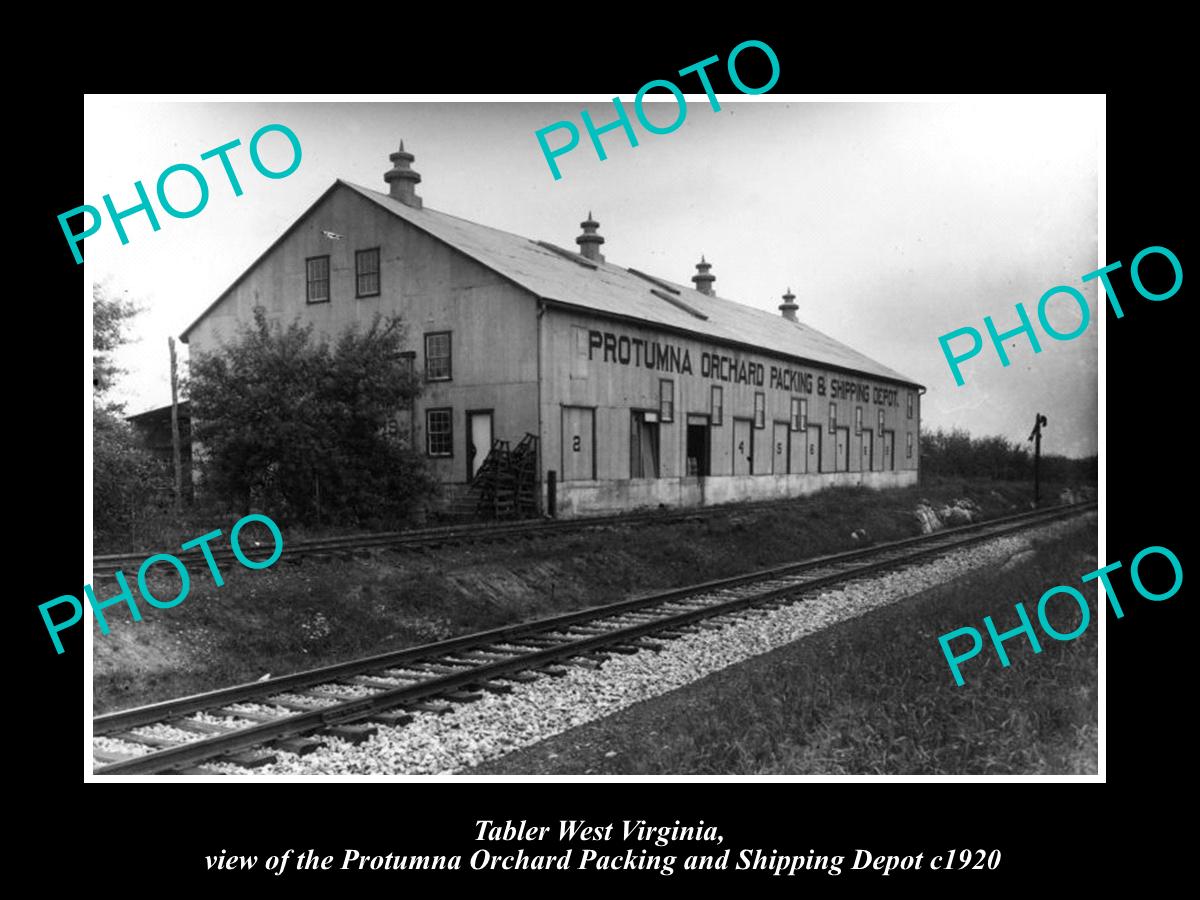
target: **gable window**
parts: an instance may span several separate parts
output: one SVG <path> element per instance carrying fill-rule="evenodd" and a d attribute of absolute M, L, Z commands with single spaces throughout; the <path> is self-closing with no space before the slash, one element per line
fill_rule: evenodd
<path fill-rule="evenodd" d="M 426 430 L 427 450 L 428 456 L 448 457 L 452 455 L 453 440 L 452 431 L 452 408 L 438 408 L 426 410 Z"/>
<path fill-rule="evenodd" d="M 380 295 L 380 248 L 374 248 L 355 252 L 356 285 L 356 298 L 376 296 Z"/>
<path fill-rule="evenodd" d="M 307 291 L 306 296 L 307 303 L 315 303 L 328 302 L 330 298 L 330 276 L 329 255 L 307 258 L 306 263 Z"/>
<path fill-rule="evenodd" d="M 659 408 L 660 420 L 665 423 L 673 422 L 674 396 L 674 384 L 672 380 L 668 379 L 660 379 L 660 403 Z"/>
<path fill-rule="evenodd" d="M 830 402 L 829 407 L 829 416 L 828 431 L 835 434 L 837 426 L 837 404 L 834 402 Z"/>
<path fill-rule="evenodd" d="M 452 375 L 451 360 L 451 332 L 436 332 L 425 334 L 425 375 L 427 380 L 451 380 Z"/>
<path fill-rule="evenodd" d="M 863 423 L 863 409 L 861 405 L 856 407 L 855 416 L 855 435 L 861 435 Z"/>
<path fill-rule="evenodd" d="M 878 423 L 877 427 L 879 436 L 883 436 L 884 432 L 885 418 L 885 414 L 883 409 L 878 410 Z"/>
<path fill-rule="evenodd" d="M 711 392 L 711 405 L 710 412 L 712 425 L 717 426 L 722 425 L 723 415 L 723 389 L 719 386 L 713 386 Z"/>
<path fill-rule="evenodd" d="M 765 392 L 756 392 L 754 400 L 754 428 L 761 429 L 765 428 Z"/>

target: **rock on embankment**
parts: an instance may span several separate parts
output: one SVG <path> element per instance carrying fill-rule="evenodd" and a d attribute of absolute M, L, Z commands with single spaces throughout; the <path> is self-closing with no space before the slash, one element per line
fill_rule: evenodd
<path fill-rule="evenodd" d="M 956 499 L 952 505 L 946 505 L 936 508 L 926 500 L 921 500 L 914 512 L 923 535 L 948 527 L 970 524 L 982 518 L 982 510 L 976 502 L 967 498 Z"/>

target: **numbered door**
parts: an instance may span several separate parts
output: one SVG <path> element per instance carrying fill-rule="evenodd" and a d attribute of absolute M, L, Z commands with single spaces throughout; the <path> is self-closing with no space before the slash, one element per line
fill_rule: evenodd
<path fill-rule="evenodd" d="M 733 426 L 733 475 L 747 475 L 753 473 L 753 438 L 752 419 L 734 419 Z"/>
<path fill-rule="evenodd" d="M 885 470 L 891 471 L 895 469 L 894 458 L 894 431 L 889 430 L 884 432 L 883 443 L 883 462 Z"/>
<path fill-rule="evenodd" d="M 772 449 L 772 472 L 777 475 L 788 473 L 789 441 L 788 423 L 784 422 L 775 422 Z"/>
<path fill-rule="evenodd" d="M 849 470 L 849 428 L 838 428 L 835 435 L 836 441 L 835 471 L 845 472 Z"/>
<path fill-rule="evenodd" d="M 823 472 L 823 466 L 821 448 L 821 439 L 822 431 L 820 426 L 810 426 L 806 432 L 806 440 L 807 450 L 806 457 L 808 474 Z"/>
<path fill-rule="evenodd" d="M 564 407 L 562 413 L 562 481 L 595 480 L 594 427 L 594 409 L 577 407 Z"/>
<path fill-rule="evenodd" d="M 862 431 L 862 450 L 861 469 L 865 472 L 873 471 L 875 468 L 874 455 L 874 432 L 866 430 Z"/>
<path fill-rule="evenodd" d="M 807 449 L 804 435 L 801 431 L 789 432 L 790 443 L 788 472 L 794 474 L 804 474 L 807 470 Z"/>
<path fill-rule="evenodd" d="M 489 411 L 468 411 L 467 416 L 468 421 L 467 434 L 468 443 L 467 450 L 468 480 L 473 479 L 479 468 L 483 463 L 491 449 L 493 438 L 493 413 Z"/>

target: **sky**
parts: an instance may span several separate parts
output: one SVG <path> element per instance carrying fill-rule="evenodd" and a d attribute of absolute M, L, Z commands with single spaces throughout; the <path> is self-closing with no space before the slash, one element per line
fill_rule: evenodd
<path fill-rule="evenodd" d="M 683 126 L 665 136 L 648 133 L 633 116 L 633 96 L 622 97 L 640 143 L 632 148 L 619 128 L 602 136 L 608 159 L 598 160 L 580 120 L 585 108 L 599 127 L 616 117 L 609 98 L 460 102 L 179 102 L 90 95 L 85 102 L 85 202 L 101 209 L 107 193 L 119 211 L 138 203 L 133 182 L 141 180 L 151 198 L 160 172 L 180 162 L 202 170 L 211 191 L 206 207 L 190 219 L 172 218 L 154 200 L 161 227 L 156 233 L 140 212 L 124 220 L 130 243 L 122 246 L 110 220 L 85 241 L 86 304 L 97 281 L 143 305 L 116 360 L 126 370 L 115 393 L 131 414 L 170 402 L 168 335 L 180 335 L 337 177 L 384 192 L 388 157 L 402 139 L 423 179 L 417 189 L 426 206 L 527 237 L 571 247 L 589 210 L 600 224 L 607 261 L 688 284 L 702 253 L 712 265 L 718 296 L 774 312 L 790 286 L 801 320 L 923 384 L 922 424 L 1025 441 L 1038 411 L 1048 417 L 1042 451 L 1080 457 L 1097 452 L 1097 317 L 1096 280 L 1082 285 L 1081 276 L 1098 268 L 1098 159 L 1104 107 L 1098 98 L 954 98 L 925 102 L 825 102 L 766 94 L 755 98 L 720 94 L 717 113 L 703 94 L 689 96 Z M 1012 364 L 1005 369 L 987 341 L 982 318 L 992 316 L 1000 332 L 1017 326 L 1017 302 L 1036 324 L 1039 297 L 1058 284 L 1076 287 L 1088 301 L 1092 321 L 1080 338 L 1059 342 L 1038 331 L 1043 352 L 1035 354 L 1025 337 L 1007 340 Z M 302 162 L 293 174 L 273 181 L 258 174 L 247 155 L 251 136 L 265 124 L 291 127 L 302 145 Z M 966 325 L 985 333 L 985 352 L 963 364 L 964 386 L 956 385 L 937 338 Z M 557 159 L 563 177 L 555 181 L 534 136 L 539 127 L 570 120 L 581 130 L 580 146 Z M 229 154 L 244 192 L 235 198 L 219 162 L 199 155 L 237 138 L 242 144 Z M 1047 306 L 1050 324 L 1070 333 L 1081 322 L 1078 307 L 1061 296 Z M 273 132 L 260 145 L 265 165 L 282 170 L 292 158 L 287 139 Z M 199 192 L 187 175 L 172 175 L 167 196 L 181 210 L 194 206 Z M 674 99 L 647 104 L 649 119 L 664 126 L 678 113 Z"/>

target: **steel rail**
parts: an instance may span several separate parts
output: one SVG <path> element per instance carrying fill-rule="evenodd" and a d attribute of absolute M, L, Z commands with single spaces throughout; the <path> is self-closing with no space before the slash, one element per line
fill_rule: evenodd
<path fill-rule="evenodd" d="M 463 647 L 504 643 L 507 638 L 557 631 L 575 622 L 610 618 L 630 611 L 720 589 L 847 561 L 874 553 L 881 558 L 784 586 L 627 625 L 592 636 L 565 639 L 551 647 L 525 652 L 514 651 L 505 659 L 478 662 L 461 671 L 439 675 L 356 699 L 279 718 L 205 739 L 193 741 L 100 767 L 95 774 L 140 774 L 182 768 L 219 756 L 325 727 L 367 718 L 377 713 L 465 687 L 636 640 L 658 631 L 667 631 L 755 606 L 767 605 L 832 584 L 852 580 L 883 569 L 895 569 L 924 558 L 983 541 L 1038 523 L 1077 514 L 1096 505 L 1091 502 L 1022 514 L 840 554 L 836 554 L 745 575 L 471 635 L 262 682 L 253 683 L 95 718 L 95 735 L 109 734 L 208 708 L 286 693 L 290 689 L 344 679 L 354 674 L 394 667 L 410 660 L 450 657 Z M 916 541 L 927 545 L 896 558 L 887 553 L 911 547 Z"/>
<path fill-rule="evenodd" d="M 943 542 L 956 536 L 1023 521 L 1048 517 L 1060 512 L 1093 506 L 1094 502 L 1032 511 L 852 550 L 829 554 L 800 561 L 623 600 L 455 637 L 445 640 L 387 652 L 266 680 L 250 682 L 97 716 L 93 720 L 94 735 L 104 735 L 157 722 L 215 706 L 283 693 L 435 656 L 443 656 L 462 648 L 487 643 L 495 643 L 515 636 L 554 629 L 623 612 L 752 583 L 795 574 L 825 565 L 841 563 L 925 543 Z"/>

